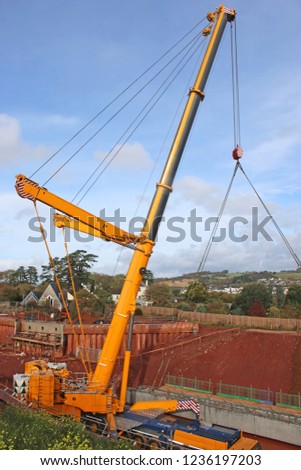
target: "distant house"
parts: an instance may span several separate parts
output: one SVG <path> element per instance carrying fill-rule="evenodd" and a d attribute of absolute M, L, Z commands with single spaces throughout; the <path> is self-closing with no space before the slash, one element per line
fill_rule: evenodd
<path fill-rule="evenodd" d="M 147 301 L 146 296 L 146 291 L 148 287 L 148 280 L 146 280 L 139 288 L 136 300 L 139 305 L 144 306 L 152 305 L 152 302 Z M 112 300 L 116 303 L 119 301 L 120 297 L 120 293 L 115 293 L 113 294 L 112 295 Z"/>
<path fill-rule="evenodd" d="M 60 311 L 64 310 L 64 303 L 56 283 L 52 282 L 46 288 L 42 293 L 37 291 L 31 291 L 24 299 L 21 304 L 25 306 L 33 305 L 40 306 L 44 305 L 48 305 L 54 309 Z M 75 298 L 68 292 L 64 289 L 63 293 L 66 304 Z"/>
<path fill-rule="evenodd" d="M 21 303 L 21 305 L 26 307 L 29 306 L 35 306 L 37 305 L 42 294 L 41 292 L 37 291 L 32 291 L 28 293 Z"/>

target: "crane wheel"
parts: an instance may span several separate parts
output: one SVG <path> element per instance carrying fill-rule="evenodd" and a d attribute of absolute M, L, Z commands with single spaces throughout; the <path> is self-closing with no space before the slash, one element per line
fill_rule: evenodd
<path fill-rule="evenodd" d="M 134 448 L 137 449 L 144 449 L 146 441 L 145 441 L 144 437 L 140 436 L 135 436 L 133 437 L 134 443 Z"/>
<path fill-rule="evenodd" d="M 98 432 L 98 427 L 97 423 L 94 423 L 94 422 L 90 424 L 89 428 L 91 432 L 96 433 Z"/>
<path fill-rule="evenodd" d="M 159 442 L 155 440 L 150 440 L 148 444 L 149 445 L 149 449 L 152 450 L 158 450 L 162 448 Z"/>

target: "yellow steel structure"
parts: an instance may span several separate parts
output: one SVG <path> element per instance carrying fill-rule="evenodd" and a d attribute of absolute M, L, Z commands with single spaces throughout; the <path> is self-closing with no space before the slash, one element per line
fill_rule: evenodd
<path fill-rule="evenodd" d="M 16 176 L 16 181 L 15 188 L 20 197 L 29 199 L 35 201 L 39 201 L 61 212 L 70 217 L 70 224 L 72 219 L 75 225 L 76 224 L 82 225 L 87 227 L 86 232 L 99 237 L 107 241 L 113 241 L 118 244 L 125 245 L 137 242 L 141 237 L 133 235 L 94 215 L 77 206 L 54 194 L 42 187 L 32 180 L 21 174 Z M 67 226 L 68 221 L 67 217 L 64 225 L 64 218 L 62 217 L 60 226 L 65 225 Z"/>
<path fill-rule="evenodd" d="M 48 191 L 22 174 L 17 176 L 16 189 L 20 196 L 35 201 L 40 201 L 58 210 L 63 214 L 55 214 L 55 225 L 68 227 L 88 233 L 108 241 L 113 241 L 122 245 L 129 245 L 134 246 L 134 253 L 125 279 L 120 298 L 115 310 L 101 354 L 92 377 L 87 383 L 84 389 L 78 390 L 62 386 L 61 394 L 53 393 L 57 400 L 50 398 L 48 391 L 60 382 L 64 382 L 64 377 L 56 377 L 54 372 L 43 372 L 44 376 L 40 382 L 33 371 L 33 389 L 31 393 L 37 395 L 38 388 L 43 389 L 44 407 L 56 405 L 62 412 L 85 413 L 90 413 L 106 415 L 110 427 L 114 430 L 114 421 L 113 414 L 124 411 L 131 352 L 130 341 L 133 316 L 135 311 L 137 294 L 147 267 L 154 246 L 157 233 L 172 187 L 173 182 L 194 119 L 200 102 L 204 99 L 204 88 L 227 22 L 233 20 L 235 16 L 235 11 L 220 5 L 214 13 L 210 13 L 207 18 L 214 25 L 209 30 L 211 36 L 202 62 L 194 84 L 189 93 L 186 105 L 173 142 L 160 180 L 157 184 L 156 190 L 146 218 L 145 224 L 139 237 L 122 230 Z M 124 368 L 119 399 L 115 394 L 111 384 L 112 374 L 129 321 L 130 321 L 129 341 L 125 355 Z M 145 410 L 151 408 L 160 408 L 166 411 L 174 411 L 178 408 L 176 399 L 158 402 L 143 402 L 134 404 L 130 410 Z M 191 440 L 191 435 L 181 436 L 181 440 Z M 208 27 L 202 34 L 208 35 Z M 195 438 L 196 447 L 199 438 Z M 50 378 L 53 373 L 54 379 Z"/>

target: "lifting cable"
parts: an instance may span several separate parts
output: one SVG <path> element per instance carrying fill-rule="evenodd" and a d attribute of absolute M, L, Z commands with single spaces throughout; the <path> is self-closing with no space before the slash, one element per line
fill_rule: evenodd
<path fill-rule="evenodd" d="M 235 166 L 233 174 L 225 196 L 223 201 L 212 231 L 210 237 L 208 241 L 202 258 L 198 268 L 197 270 L 197 274 L 198 276 L 200 272 L 203 272 L 212 244 L 222 216 L 228 199 L 237 170 L 239 166 L 238 160 Z"/>
<path fill-rule="evenodd" d="M 90 379 L 92 376 L 92 371 L 91 366 L 90 359 L 86 342 L 86 337 L 84 333 L 84 329 L 82 321 L 80 309 L 79 307 L 77 295 L 75 286 L 73 272 L 69 254 L 68 249 L 65 233 L 65 228 L 66 227 L 62 226 L 62 230 L 67 261 L 68 263 L 69 274 L 73 291 L 75 304 L 76 306 L 77 314 L 80 325 L 81 334 L 83 339 L 83 345 L 85 353 L 85 359 L 84 359 L 88 364 L 89 373 L 88 378 Z M 80 345 L 79 348 L 80 350 Z"/>
<path fill-rule="evenodd" d="M 39 223 L 40 230 L 46 247 L 52 272 L 61 297 L 64 309 L 66 311 L 68 318 L 75 340 L 84 368 L 88 378 L 92 377 L 91 376 L 91 367 L 89 362 L 89 371 L 86 364 L 86 359 L 83 354 L 81 348 L 79 344 L 78 336 L 75 330 L 73 322 L 67 304 L 58 276 L 56 270 L 53 258 L 51 254 L 49 246 L 45 232 L 38 210 L 37 205 L 35 199 L 33 202 L 35 210 Z M 84 338 L 83 330 L 82 335 Z"/>
<path fill-rule="evenodd" d="M 244 170 L 240 162 L 238 160 L 237 164 L 238 163 L 239 168 L 246 178 L 252 188 L 257 196 L 262 205 L 266 211 L 275 227 L 282 239 L 295 261 L 297 265 L 297 269 L 301 267 L 301 262 L 299 258 L 295 252 L 294 251 L 287 239 L 280 228 L 278 224 L 259 194 L 250 180 Z"/>
<path fill-rule="evenodd" d="M 82 144 L 62 165 L 45 181 L 44 186 L 56 175 L 86 146 L 115 118 L 131 103 L 140 95 L 143 91 L 175 60 L 192 44 L 199 38 L 201 33 L 199 33 L 194 37 L 173 57 L 153 76 L 135 93 L 115 112 L 111 116 L 107 121 L 103 124 Z"/>
<path fill-rule="evenodd" d="M 232 83 L 232 96 L 233 118 L 234 140 L 234 144 L 233 157 L 236 161 L 235 167 L 227 190 L 214 225 L 203 255 L 197 271 L 197 279 L 199 277 L 200 272 L 203 272 L 211 247 L 227 202 L 239 165 L 239 159 L 243 154 L 241 146 L 240 119 L 239 85 L 238 74 L 238 62 L 237 43 L 236 22 L 235 18 L 230 27 L 231 47 L 231 61 Z M 233 31 L 233 22 L 234 24 L 234 34 Z"/>
<path fill-rule="evenodd" d="M 103 174 L 114 159 L 120 152 L 128 141 L 144 121 L 149 114 L 153 109 L 188 63 L 196 53 L 200 47 L 199 40 L 199 35 L 193 41 L 190 48 L 192 51 L 188 57 L 184 56 L 179 61 L 150 98 L 127 128 L 119 138 L 118 140 L 98 165 L 79 190 L 72 201 L 81 193 L 93 177 L 109 157 L 111 154 L 112 156 L 95 178 L 88 188 L 78 201 L 78 205 L 88 193 Z M 119 145 L 126 134 L 128 134 L 124 141 Z M 138 119 L 142 114 L 142 117 L 135 126 L 135 124 Z M 183 64 L 184 59 L 186 59 Z"/>
<path fill-rule="evenodd" d="M 240 125 L 240 113 L 239 92 L 238 69 L 237 39 L 236 28 L 236 21 L 234 21 L 234 35 L 233 32 L 233 27 L 231 22 L 231 49 L 232 89 L 233 111 L 234 143 L 234 149 L 232 155 L 236 162 L 234 171 L 228 188 L 210 237 L 206 247 L 201 261 L 197 271 L 197 275 L 204 271 L 204 267 L 206 262 L 221 218 L 238 168 L 239 168 L 246 178 L 251 187 L 269 216 L 275 227 L 296 263 L 299 270 L 301 266 L 301 261 L 293 249 L 266 205 L 245 172 L 239 160 L 243 155 L 243 151 L 241 146 Z"/>
<path fill-rule="evenodd" d="M 240 117 L 240 111 L 239 88 L 238 65 L 237 35 L 236 20 L 234 20 L 230 26 L 231 48 L 231 60 L 232 82 L 232 95 L 233 117 L 234 143 L 234 147 L 240 147 L 241 145 Z"/>
<path fill-rule="evenodd" d="M 185 90 L 180 99 L 177 108 L 174 113 L 174 115 L 171 121 L 160 149 L 156 158 L 155 163 L 148 177 L 143 190 L 140 197 L 134 213 L 133 218 L 137 216 L 140 206 L 144 198 L 153 176 L 167 142 L 181 107 L 182 103 L 184 99 L 187 94 L 187 89 L 188 89 L 192 79 L 195 74 L 195 70 L 199 63 L 199 56 L 195 65 L 190 75 L 186 85 Z M 115 274 L 123 252 L 124 247 L 120 246 L 119 253 L 112 273 L 113 277 Z M 202 46 L 200 52 L 200 56 L 204 55 L 203 54 L 203 50 L 205 45 L 205 41 L 201 41 L 203 42 L 199 45 Z"/>
<path fill-rule="evenodd" d="M 204 18 L 199 22 L 185 34 L 175 43 L 151 65 L 134 80 L 126 87 L 113 99 L 106 105 L 64 144 L 43 163 L 30 177 L 31 178 L 64 149 L 90 125 L 111 106 L 129 90 L 150 71 L 160 62 L 188 36 L 205 21 L 206 18 Z M 129 104 L 132 100 L 138 96 L 149 83 L 168 66 L 168 64 L 156 74 L 153 78 L 136 93 L 121 107 L 109 119 L 106 123 L 102 126 L 73 154 L 72 154 L 58 170 L 52 174 L 50 178 L 45 181 L 43 185 L 47 184 L 55 175 L 85 147 L 101 130 Z M 189 43 L 184 48 L 189 45 Z M 178 54 L 182 52 L 181 50 Z"/>

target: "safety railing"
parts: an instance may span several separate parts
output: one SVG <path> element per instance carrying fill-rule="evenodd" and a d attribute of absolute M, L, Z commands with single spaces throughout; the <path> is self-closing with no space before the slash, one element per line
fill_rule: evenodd
<path fill-rule="evenodd" d="M 300 393 L 296 395 L 292 394 L 288 394 L 281 391 L 276 393 L 276 405 L 279 406 L 290 408 L 294 408 L 300 410 L 301 410 L 301 395 Z"/>
<path fill-rule="evenodd" d="M 166 375 L 164 383 L 167 386 L 189 390 L 218 396 L 267 404 L 271 404 L 287 408 L 293 408 L 301 411 L 301 391 L 297 394 L 290 394 L 282 392 L 275 392 L 269 389 L 259 389 L 251 386 L 249 387 L 225 384 L 220 381 L 215 386 L 211 380 L 207 381 L 178 376 Z"/>
<path fill-rule="evenodd" d="M 244 400 L 248 400 L 254 402 L 258 402 L 262 403 L 273 404 L 273 392 L 269 389 L 258 389 L 251 386 L 249 387 L 241 386 L 226 384 L 219 382 L 216 387 L 218 396 L 223 396 L 232 398 L 236 398 Z"/>
<path fill-rule="evenodd" d="M 182 376 L 179 377 L 168 375 L 165 378 L 165 384 L 166 386 L 170 385 L 171 386 L 189 390 L 193 390 L 208 394 L 212 394 L 212 382 L 211 380 L 207 381 L 201 380 L 196 379 L 186 378 Z"/>

